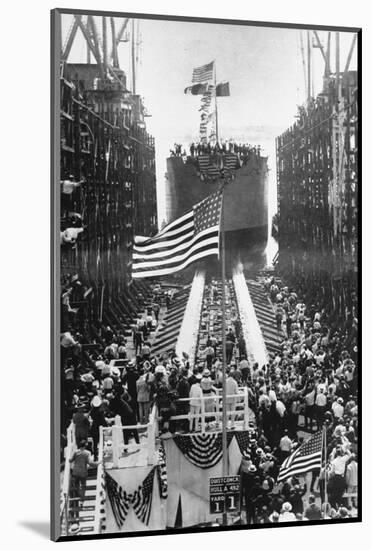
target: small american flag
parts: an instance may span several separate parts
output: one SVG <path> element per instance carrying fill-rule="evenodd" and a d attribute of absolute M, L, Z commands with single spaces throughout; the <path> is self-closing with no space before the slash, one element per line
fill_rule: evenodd
<path fill-rule="evenodd" d="M 144 480 L 142 485 L 136 490 L 133 496 L 133 507 L 136 514 L 138 518 L 144 523 L 148 526 L 151 510 L 152 499 L 153 493 L 153 484 L 155 471 L 158 467 L 154 467 L 150 472 Z"/>
<path fill-rule="evenodd" d="M 295 475 L 300 475 L 321 467 L 322 459 L 323 436 L 323 432 L 319 431 L 315 435 L 311 437 L 290 455 L 286 458 L 282 464 L 278 475 L 277 482 L 280 482 Z"/>
<path fill-rule="evenodd" d="M 195 205 L 193 209 L 169 224 L 153 238 L 138 240 L 134 246 L 132 278 L 154 277 L 166 275 L 182 270 L 193 262 L 209 255 L 219 254 L 219 234 L 222 197 L 222 192 L 218 191 Z"/>
<path fill-rule="evenodd" d="M 206 82 L 213 79 L 214 75 L 214 61 L 212 61 L 212 62 L 196 68 L 193 70 L 192 81 L 194 83 L 201 83 Z"/>
<path fill-rule="evenodd" d="M 121 528 L 123 525 L 130 507 L 131 499 L 131 495 L 126 492 L 107 472 L 105 476 L 106 484 L 106 488 L 109 499 L 115 520 L 118 527 Z"/>

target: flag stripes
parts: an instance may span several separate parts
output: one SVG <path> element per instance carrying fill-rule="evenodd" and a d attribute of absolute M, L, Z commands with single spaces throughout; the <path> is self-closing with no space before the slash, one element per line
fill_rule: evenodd
<path fill-rule="evenodd" d="M 179 435 L 173 438 L 174 442 L 179 449 L 190 462 L 201 469 L 207 469 L 216 465 L 222 458 L 222 433 L 214 433 L 210 434 L 202 433 L 201 434 Z M 246 430 L 239 432 L 227 432 L 227 445 L 229 445 L 234 437 L 236 438 L 241 454 L 246 453 L 250 453 L 250 443 L 249 434 Z"/>
<path fill-rule="evenodd" d="M 315 435 L 311 437 L 290 455 L 286 458 L 282 464 L 278 475 L 277 482 L 280 482 L 294 475 L 302 474 L 321 467 L 322 461 L 322 454 L 323 432 L 319 431 Z"/>
<path fill-rule="evenodd" d="M 146 258 L 149 260 L 166 259 L 165 261 L 171 261 L 171 259 L 176 258 L 178 254 L 184 253 L 191 245 L 198 246 L 204 244 L 208 239 L 216 237 L 218 234 L 217 230 L 211 228 L 204 231 L 203 235 L 193 236 L 188 236 L 184 239 L 179 244 L 174 247 L 172 246 L 165 248 L 156 249 L 152 249 L 148 251 L 144 251 L 140 254 L 136 253 L 133 254 L 133 259 L 142 259 L 144 264 Z"/>
<path fill-rule="evenodd" d="M 106 471 L 106 487 L 108 496 L 117 525 L 121 529 L 125 521 L 130 508 L 132 506 L 138 518 L 144 523 L 148 525 L 150 517 L 152 501 L 154 476 L 157 469 L 156 465 L 149 473 L 143 481 L 142 485 L 137 488 L 133 493 L 127 493 Z"/>
<path fill-rule="evenodd" d="M 154 237 L 134 245 L 133 263 L 132 274 L 133 278 L 151 277 L 165 275 L 181 270 L 193 262 L 209 255 L 219 253 L 219 229 L 222 194 L 218 191 L 194 206 L 192 210 L 170 224 Z"/>
<path fill-rule="evenodd" d="M 193 69 L 192 79 L 192 83 L 201 83 L 209 81 L 207 80 L 212 80 L 214 75 L 214 63 L 213 61 L 208 64 Z"/>

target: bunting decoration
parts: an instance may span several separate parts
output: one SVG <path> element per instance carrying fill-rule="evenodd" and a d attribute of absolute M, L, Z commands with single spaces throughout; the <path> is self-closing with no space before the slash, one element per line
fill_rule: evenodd
<path fill-rule="evenodd" d="M 210 434 L 202 434 L 180 435 L 173 438 L 174 442 L 180 450 L 191 463 L 200 468 L 207 469 L 216 465 L 222 458 L 222 433 L 212 433 Z"/>
<path fill-rule="evenodd" d="M 201 177 L 201 179 L 214 181 L 221 179 L 232 180 L 235 176 L 235 171 L 239 166 L 238 158 L 237 155 L 231 153 L 225 154 L 221 153 L 217 153 L 212 155 L 202 155 L 198 156 L 198 167 Z"/>
<path fill-rule="evenodd" d="M 144 480 L 141 486 L 132 493 L 126 492 L 106 471 L 106 488 L 117 526 L 121 529 L 125 521 L 130 508 L 132 506 L 138 518 L 148 526 L 151 510 L 153 490 L 153 484 L 156 466 L 149 473 Z"/>

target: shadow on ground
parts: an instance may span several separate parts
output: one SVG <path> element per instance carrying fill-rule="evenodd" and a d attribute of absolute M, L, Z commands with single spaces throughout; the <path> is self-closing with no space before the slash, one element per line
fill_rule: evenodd
<path fill-rule="evenodd" d="M 34 522 L 30 521 L 20 521 L 19 525 L 34 532 L 39 535 L 43 538 L 45 538 L 49 539 L 50 537 L 50 526 L 49 522 L 35 521 Z"/>

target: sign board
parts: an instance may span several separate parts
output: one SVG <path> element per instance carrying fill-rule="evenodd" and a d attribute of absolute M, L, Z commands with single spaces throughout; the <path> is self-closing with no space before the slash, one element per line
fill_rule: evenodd
<path fill-rule="evenodd" d="M 215 514 L 231 512 L 236 512 L 240 510 L 240 476 L 229 476 L 227 477 L 222 477 L 210 478 L 209 483 L 209 492 L 210 514 Z"/>

